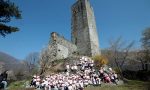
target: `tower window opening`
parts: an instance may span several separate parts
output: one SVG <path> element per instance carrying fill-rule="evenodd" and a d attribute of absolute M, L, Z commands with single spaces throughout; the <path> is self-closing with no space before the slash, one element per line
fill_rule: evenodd
<path fill-rule="evenodd" d="M 75 45 L 77 45 L 77 38 L 75 38 Z"/>

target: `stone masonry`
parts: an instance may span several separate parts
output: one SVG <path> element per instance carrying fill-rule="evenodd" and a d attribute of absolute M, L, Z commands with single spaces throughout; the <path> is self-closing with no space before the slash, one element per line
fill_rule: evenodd
<path fill-rule="evenodd" d="M 99 42 L 97 33 L 96 26 L 95 18 L 93 10 L 89 2 L 89 0 L 78 0 L 72 7 L 72 24 L 71 22 L 72 28 L 71 26 L 72 30 L 72 41 L 76 46 L 77 44 L 79 54 L 82 55 L 89 56 L 93 56 L 99 54 L 100 54 L 99 46 Z"/>
<path fill-rule="evenodd" d="M 55 32 L 52 32 L 51 35 L 51 39 L 49 44 L 49 48 L 51 49 L 48 49 L 54 52 L 52 53 L 56 58 L 57 59 L 61 59 L 66 58 L 70 56 L 71 56 L 76 53 L 77 49 L 76 45 L 75 45 L 69 41 L 67 40 L 62 36 L 61 36 Z"/>
<path fill-rule="evenodd" d="M 72 29 L 71 34 L 71 41 L 67 40 L 62 36 L 61 36 L 55 32 L 53 32 L 51 33 L 51 37 L 50 41 L 49 46 L 48 46 L 53 53 L 53 54 L 57 59 L 61 59 L 69 57 L 73 55 L 73 54 L 77 54 L 85 56 L 92 56 L 100 54 L 99 43 L 98 36 L 96 28 L 96 25 L 94 13 L 89 1 L 90 0 L 79 0 L 71 7 L 72 11 L 71 28 Z"/>

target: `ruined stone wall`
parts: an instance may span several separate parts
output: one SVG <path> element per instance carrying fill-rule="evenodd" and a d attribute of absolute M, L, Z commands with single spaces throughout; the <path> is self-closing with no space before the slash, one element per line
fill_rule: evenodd
<path fill-rule="evenodd" d="M 54 55 L 58 58 L 56 59 L 61 59 L 66 58 L 74 54 L 77 50 L 77 49 L 76 45 L 72 44 L 71 42 L 67 40 L 62 36 L 61 36 L 58 34 L 54 32 L 51 34 L 51 39 L 49 47 L 50 46 L 55 49 L 53 49 Z"/>

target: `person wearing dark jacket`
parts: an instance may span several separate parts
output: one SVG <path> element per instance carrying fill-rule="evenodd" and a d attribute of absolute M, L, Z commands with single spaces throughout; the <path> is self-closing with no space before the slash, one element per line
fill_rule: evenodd
<path fill-rule="evenodd" d="M 4 81 L 7 81 L 7 77 L 8 77 L 7 71 L 5 71 L 0 75 L 2 76 Z"/>
<path fill-rule="evenodd" d="M 6 90 L 7 84 L 7 77 L 8 75 L 6 70 L 5 72 L 3 72 L 0 76 L 2 79 L 1 83 L 3 87 L 2 86 L 3 90 Z"/>
<path fill-rule="evenodd" d="M 3 88 L 4 88 L 4 84 L 2 83 L 3 79 L 3 78 L 0 74 L 0 90 Z"/>

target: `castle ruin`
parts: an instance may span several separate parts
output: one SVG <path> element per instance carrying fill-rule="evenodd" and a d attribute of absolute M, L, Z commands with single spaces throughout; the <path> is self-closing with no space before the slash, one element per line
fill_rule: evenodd
<path fill-rule="evenodd" d="M 99 44 L 98 35 L 96 27 L 95 17 L 94 14 L 93 9 L 90 4 L 89 0 L 77 0 L 75 4 L 72 5 L 71 10 L 72 10 L 71 27 L 72 31 L 71 32 L 71 41 L 67 40 L 62 36 L 61 36 L 55 32 L 53 32 L 51 33 L 51 37 L 50 42 L 48 47 L 52 49 L 50 49 L 53 53 L 53 54 L 56 58 L 57 59 L 61 59 L 69 57 L 73 55 L 73 54 L 77 54 L 83 56 L 92 56 L 96 55 L 101 54 L 100 51 Z"/>

